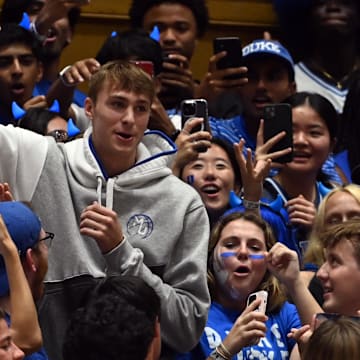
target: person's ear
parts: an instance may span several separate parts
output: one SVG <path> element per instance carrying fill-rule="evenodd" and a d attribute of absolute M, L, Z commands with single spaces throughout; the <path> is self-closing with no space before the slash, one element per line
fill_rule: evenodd
<path fill-rule="evenodd" d="M 87 117 L 92 121 L 93 119 L 94 103 L 91 98 L 87 97 L 85 100 L 84 106 L 84 110 Z"/>
<path fill-rule="evenodd" d="M 295 81 L 293 81 L 290 83 L 290 87 L 291 95 L 296 93 L 297 91 L 297 86 Z"/>
<path fill-rule="evenodd" d="M 35 273 L 37 270 L 37 264 L 35 260 L 34 250 L 30 248 L 26 250 L 25 263 L 25 267 L 28 272 L 30 272 Z"/>
<path fill-rule="evenodd" d="M 153 80 L 154 82 L 154 86 L 156 95 L 158 95 L 160 93 L 161 89 L 161 82 L 159 78 L 155 76 L 153 79 L 155 80 Z"/>
<path fill-rule="evenodd" d="M 334 150 L 338 140 L 335 136 L 334 138 L 331 139 L 330 144 L 330 149 L 329 153 L 333 153 Z"/>

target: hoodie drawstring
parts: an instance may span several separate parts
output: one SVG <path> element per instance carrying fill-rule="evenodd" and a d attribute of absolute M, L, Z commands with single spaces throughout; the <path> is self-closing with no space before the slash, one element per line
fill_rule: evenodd
<path fill-rule="evenodd" d="M 106 186 L 106 201 L 105 206 L 108 208 L 113 209 L 113 199 L 114 187 L 115 179 L 111 178 L 110 177 L 107 181 Z M 100 205 L 102 205 L 102 200 L 101 196 L 102 192 L 103 179 L 101 176 L 97 176 L 97 200 Z"/>
<path fill-rule="evenodd" d="M 109 178 L 106 185 L 106 207 L 112 209 L 113 209 L 113 201 L 114 185 L 115 181 L 113 178 Z"/>

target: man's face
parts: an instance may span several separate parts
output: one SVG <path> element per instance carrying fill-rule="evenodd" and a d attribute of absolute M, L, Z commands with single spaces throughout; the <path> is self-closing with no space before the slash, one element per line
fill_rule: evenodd
<path fill-rule="evenodd" d="M 43 44 L 43 50 L 45 58 L 55 58 L 60 56 L 63 49 L 71 42 L 73 33 L 69 23 L 69 19 L 66 15 L 65 17 L 61 18 L 54 22 L 52 27 L 48 30 L 47 37 Z M 28 6 L 27 11 L 32 21 L 35 20 L 47 1 L 48 0 L 35 0 Z"/>
<path fill-rule="evenodd" d="M 295 83 L 290 81 L 287 67 L 275 57 L 266 57 L 264 58 L 255 58 L 250 60 L 245 64 L 248 68 L 248 83 L 244 84 L 239 90 L 240 95 L 243 102 L 245 115 L 251 118 L 260 119 L 263 115 L 264 105 L 282 102 L 286 98 L 295 92 L 296 88 Z"/>
<path fill-rule="evenodd" d="M 343 315 L 356 316 L 357 312 L 360 308 L 360 301 L 358 291 L 360 284 L 360 268 L 354 253 L 354 248 L 351 242 L 344 238 L 332 248 L 327 249 L 325 254 L 326 260 L 319 270 L 317 276 L 320 280 L 324 289 L 324 300 L 323 307 L 326 312 L 338 313 Z"/>
<path fill-rule="evenodd" d="M 127 169 L 134 165 L 136 158 L 137 147 L 140 142 L 147 127 L 149 119 L 151 107 L 151 100 L 145 95 L 127 91 L 122 89 L 120 84 L 115 84 L 106 80 L 98 94 L 96 102 L 87 97 L 85 103 L 85 111 L 87 116 L 91 119 L 93 128 L 92 139 L 96 150 L 105 165 L 115 162 L 122 162 L 122 168 Z"/>
<path fill-rule="evenodd" d="M 41 229 L 38 242 L 32 250 L 32 257 L 36 267 L 36 271 L 31 278 L 30 285 L 34 300 L 38 300 L 42 298 L 44 291 L 44 279 L 48 269 L 48 246 L 46 242 L 48 238 L 47 235 L 43 229 Z"/>
<path fill-rule="evenodd" d="M 194 15 L 190 9 L 182 4 L 174 3 L 163 3 L 163 4 L 152 6 L 146 13 L 144 17 L 143 24 L 144 29 L 150 32 L 152 31 L 155 25 L 158 26 L 160 33 L 160 44 L 165 54 L 171 54 L 178 53 L 183 55 L 190 60 L 194 52 L 197 40 L 197 25 Z"/>
<path fill-rule="evenodd" d="M 34 87 L 37 81 L 39 81 L 42 75 L 42 67 L 33 54 L 30 48 L 21 44 L 14 44 L 7 47 L 0 49 L 0 86 L 1 90 L 0 95 L 0 101 L 2 105 L 10 106 L 13 100 L 15 101 L 21 106 L 29 99 L 31 98 Z"/>
<path fill-rule="evenodd" d="M 334 0 L 328 1 L 318 0 L 313 2 L 311 17 L 311 23 L 315 34 L 319 34 L 323 36 L 335 36 L 336 34 L 349 35 L 353 34 L 359 27 L 358 23 L 359 19 L 359 11 L 356 4 L 355 0 Z"/>

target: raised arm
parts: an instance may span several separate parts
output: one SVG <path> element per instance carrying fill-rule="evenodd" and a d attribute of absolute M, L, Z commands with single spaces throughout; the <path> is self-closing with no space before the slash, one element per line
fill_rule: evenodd
<path fill-rule="evenodd" d="M 88 59 L 83 59 L 76 62 L 72 65 L 65 68 L 61 71 L 58 79 L 53 83 L 48 92 L 46 96 L 47 103 L 50 104 L 56 99 L 59 101 L 60 105 L 61 113 L 66 116 L 70 115 L 70 117 L 74 118 L 74 114 L 68 113 L 72 100 L 74 91 L 76 86 L 89 80 L 94 73 L 99 69 L 100 65 L 96 59 L 92 58 L 86 58 Z"/>
<path fill-rule="evenodd" d="M 36 308 L 33 299 L 27 280 L 25 276 L 16 246 L 10 236 L 4 223 L 3 219 L 0 214 L 0 252 L 4 259 L 9 284 L 10 294 L 11 322 L 11 327 L 13 334 L 14 343 L 27 354 L 29 354 L 39 349 L 42 344 L 42 338 L 41 331 L 39 326 Z"/>

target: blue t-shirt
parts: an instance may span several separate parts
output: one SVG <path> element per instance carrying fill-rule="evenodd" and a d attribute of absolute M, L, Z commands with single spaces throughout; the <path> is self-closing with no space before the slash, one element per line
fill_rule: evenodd
<path fill-rule="evenodd" d="M 284 360 L 289 359 L 292 350 L 295 344 L 294 340 L 286 337 L 292 328 L 298 328 L 302 326 L 295 306 L 286 301 L 278 313 L 269 315 L 266 324 L 266 336 L 256 345 L 243 348 L 237 355 L 233 356 L 232 360 Z M 230 310 L 215 302 L 212 302 L 209 312 L 207 323 L 198 345 L 192 352 L 179 355 L 176 360 L 195 360 L 206 359 L 211 353 L 225 338 L 230 331 L 236 320 L 240 315 L 239 311 Z"/>

